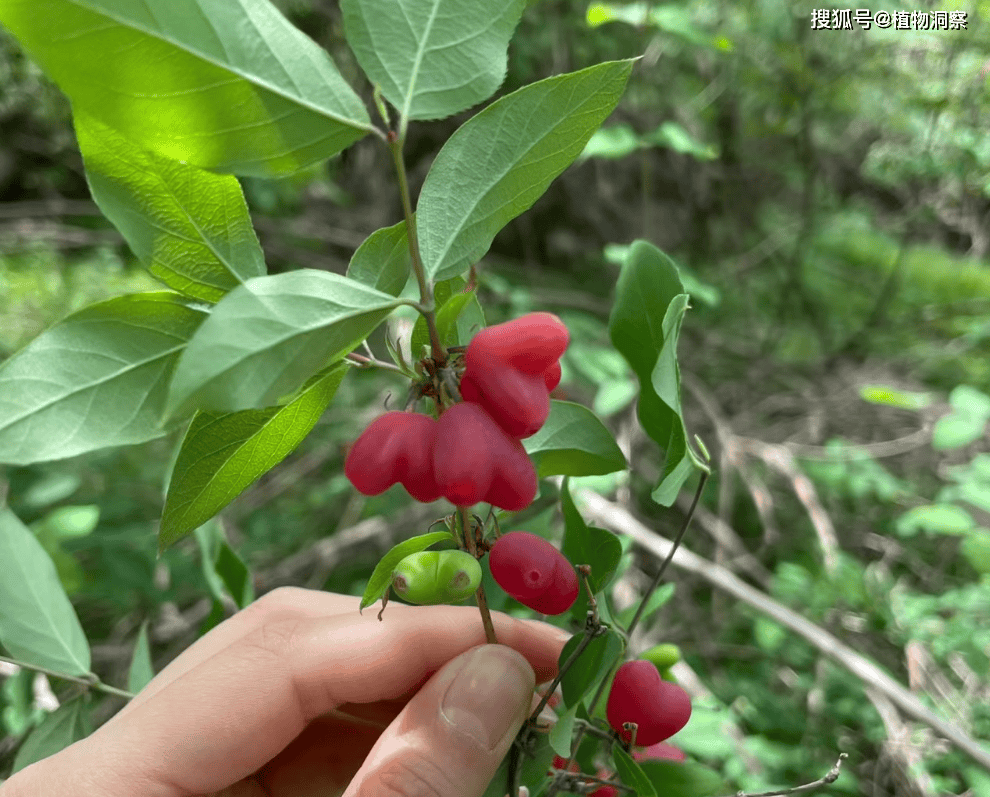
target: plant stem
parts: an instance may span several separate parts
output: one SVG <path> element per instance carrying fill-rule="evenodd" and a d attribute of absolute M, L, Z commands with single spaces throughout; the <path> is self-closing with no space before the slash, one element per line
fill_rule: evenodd
<path fill-rule="evenodd" d="M 691 505 L 679 531 L 667 556 L 661 565 L 651 585 L 645 594 L 635 614 L 626 631 L 627 635 L 631 638 L 633 631 L 640 619 L 648 601 L 659 584 L 661 579 L 665 572 L 682 540 L 689 525 L 701 496 L 709 474 L 702 471 L 700 477 L 698 486 Z"/>
<path fill-rule="evenodd" d="M 94 688 L 116 696 L 132 699 L 135 695 L 130 692 L 113 687 L 104 683 L 94 674 L 90 673 L 88 678 L 66 674 L 39 666 L 0 656 L 0 662 L 11 664 L 26 669 L 40 672 L 53 677 L 74 682 L 84 686 Z"/>
<path fill-rule="evenodd" d="M 404 140 L 391 131 L 387 139 L 389 148 L 392 155 L 396 171 L 406 226 L 407 238 L 413 271 L 418 282 L 421 300 L 418 309 L 425 317 L 430 336 L 433 359 L 440 363 L 445 360 L 446 352 L 440 340 L 436 324 L 435 301 L 431 287 L 428 283 L 420 255 L 416 225 L 411 203 L 407 177 L 402 151 Z"/>
<path fill-rule="evenodd" d="M 498 643 L 483 586 L 479 584 L 475 596 L 482 619 L 487 641 L 490 645 Z M 477 546 L 470 525 L 470 516 L 466 507 L 458 507 L 458 515 L 464 542 L 467 546 L 468 552 L 477 558 Z"/>
<path fill-rule="evenodd" d="M 377 368 L 395 371 L 402 374 L 402 369 L 395 364 L 367 357 L 352 352 L 345 356 L 346 358 L 365 368 Z"/>

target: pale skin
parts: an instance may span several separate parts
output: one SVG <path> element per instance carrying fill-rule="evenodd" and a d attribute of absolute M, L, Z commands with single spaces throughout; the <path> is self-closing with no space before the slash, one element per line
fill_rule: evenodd
<path fill-rule="evenodd" d="M 115 716 L 88 737 L 16 774 L 0 788 L 0 797 L 458 797 L 481 797 L 535 702 L 534 684 L 548 682 L 557 674 L 557 661 L 567 636 L 551 625 L 492 613 L 499 645 L 487 645 L 478 610 L 470 606 L 406 606 L 390 602 L 379 623 L 376 606 L 358 614 L 358 597 L 286 587 L 266 595 L 209 632 L 171 662 Z M 466 692 L 459 693 L 455 682 L 462 668 L 469 673 Z M 472 713 L 465 699 L 480 703 Z M 485 662 L 495 667 L 485 676 Z"/>

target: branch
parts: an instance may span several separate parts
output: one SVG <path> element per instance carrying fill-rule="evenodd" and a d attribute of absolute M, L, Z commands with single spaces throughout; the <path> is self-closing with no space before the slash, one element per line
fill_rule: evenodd
<path fill-rule="evenodd" d="M 872 662 L 854 651 L 830 633 L 741 580 L 732 573 L 681 546 L 675 553 L 671 564 L 705 579 L 715 587 L 728 593 L 791 630 L 860 678 L 864 683 L 886 697 L 906 714 L 931 727 L 982 766 L 990 770 L 990 753 L 969 735 L 928 708 L 914 695 Z M 614 531 L 625 534 L 659 558 L 668 556 L 673 543 L 656 535 L 623 508 L 588 490 L 580 490 L 577 495 L 590 513 L 601 523 Z"/>

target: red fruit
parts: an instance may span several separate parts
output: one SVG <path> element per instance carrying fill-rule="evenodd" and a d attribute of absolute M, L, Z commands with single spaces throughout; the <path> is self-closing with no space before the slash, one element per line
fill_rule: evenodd
<path fill-rule="evenodd" d="M 468 365 L 462 380 L 462 397 L 465 396 L 464 381 L 468 381 L 467 400 L 480 404 L 510 436 L 521 439 L 535 434 L 546 421 L 550 408 L 549 392 L 543 374 L 530 375 L 490 358 L 484 366 Z"/>
<path fill-rule="evenodd" d="M 553 761 L 553 767 L 557 769 L 564 769 L 566 759 L 561 756 L 555 754 Z M 576 761 L 571 761 L 570 765 L 567 767 L 567 771 L 576 773 L 580 772 L 580 767 Z"/>
<path fill-rule="evenodd" d="M 507 433 L 519 439 L 531 436 L 542 427 L 549 413 L 549 394 L 560 382 L 559 358 L 566 348 L 569 338 L 567 330 L 557 317 L 548 313 L 533 313 L 526 316 L 481 330 L 468 345 L 465 356 L 465 368 L 460 390 L 465 401 L 480 404 Z"/>
<path fill-rule="evenodd" d="M 612 786 L 604 785 L 598 788 L 594 791 L 590 793 L 590 797 L 618 797 L 619 792 L 617 788 Z M 597 774 L 598 779 L 607 780 L 612 778 L 614 774 L 600 769 Z"/>
<path fill-rule="evenodd" d="M 578 579 L 573 567 L 563 554 L 545 539 L 525 531 L 516 531 L 500 536 L 489 553 L 489 563 L 493 578 L 505 592 L 522 604 L 540 613 L 551 615 L 561 614 L 569 609 L 576 599 L 579 591 Z"/>
<path fill-rule="evenodd" d="M 417 413 L 393 411 L 379 417 L 370 424 L 354 443 L 345 459 L 345 474 L 359 492 L 371 496 L 380 494 L 396 483 L 401 483 L 412 497 L 421 502 L 431 502 L 439 498 L 441 493 L 434 476 L 432 456 L 438 425 L 434 419 Z"/>
<path fill-rule="evenodd" d="M 536 494 L 537 480 L 535 470 L 521 443 L 511 437 L 477 404 L 462 402 L 446 409 L 437 423 L 437 432 L 432 451 L 433 470 L 440 493 L 455 505 L 468 506 L 484 501 L 510 511 L 517 511 L 529 506 Z"/>
<path fill-rule="evenodd" d="M 569 343 L 569 332 L 557 316 L 546 312 L 535 312 L 501 324 L 488 327 L 478 332 L 470 342 L 467 352 L 467 366 L 471 367 L 472 363 L 485 367 L 489 358 L 497 359 L 526 374 L 541 375 L 559 359 Z"/>
<path fill-rule="evenodd" d="M 660 742 L 640 750 L 633 751 L 632 756 L 636 761 L 649 760 L 668 760 L 682 762 L 686 760 L 686 754 L 681 750 L 665 742 Z"/>
<path fill-rule="evenodd" d="M 634 722 L 638 724 L 636 745 L 649 746 L 673 736 L 687 724 L 692 710 L 690 698 L 684 690 L 676 684 L 663 680 L 658 670 L 651 662 L 641 659 L 625 662 L 620 666 L 613 681 L 606 708 L 606 716 L 611 727 L 616 730 L 624 741 L 630 741 L 631 733 L 623 729 L 623 723 Z"/>

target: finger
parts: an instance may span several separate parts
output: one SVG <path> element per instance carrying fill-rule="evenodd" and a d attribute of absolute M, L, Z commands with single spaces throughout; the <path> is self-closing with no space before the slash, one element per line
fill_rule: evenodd
<path fill-rule="evenodd" d="M 130 712 L 186 673 L 209 659 L 238 640 L 268 624 L 294 619 L 342 616 L 359 618 L 366 622 L 372 619 L 377 622 L 377 611 L 372 606 L 368 615 L 358 614 L 359 597 L 293 587 L 282 587 L 266 594 L 213 629 L 194 643 L 171 662 L 134 698 L 117 713 L 118 717 Z M 459 622 L 480 627 L 476 607 L 457 607 L 449 606 L 415 607 L 394 603 L 388 606 L 383 619 L 407 612 L 430 612 L 430 617 L 453 609 L 461 615 Z M 515 619 L 514 623 L 523 623 L 533 630 L 533 640 L 559 650 L 568 637 L 555 627 L 540 621 Z M 498 638 L 502 641 L 499 633 L 508 617 L 495 611 L 492 615 Z M 556 674 L 555 666 L 551 672 L 538 671 L 541 681 L 553 678 Z"/>
<path fill-rule="evenodd" d="M 356 611 L 316 619 L 297 611 L 275 616 L 207 657 L 202 650 L 160 681 L 149 696 L 127 713 L 120 713 L 90 736 L 50 759 L 48 767 L 38 771 L 50 779 L 60 774 L 68 787 L 80 766 L 93 774 L 107 797 L 122 794 L 121 783 L 155 784 L 145 794 L 184 795 L 216 791 L 255 772 L 290 743 L 311 720 L 345 703 L 366 703 L 395 699 L 416 690 L 449 660 L 486 640 L 474 607 L 390 607 L 381 623 L 374 614 L 359 616 Z M 495 613 L 493 619 L 499 640 L 520 652 L 543 680 L 554 676 L 564 639 L 550 635 L 548 626 Z"/>
<path fill-rule="evenodd" d="M 414 793 L 423 797 L 482 797 L 529 711 L 536 677 L 526 659 L 513 649 L 498 645 L 481 645 L 459 656 L 434 675 L 380 737 L 342 797 L 374 796 L 397 797 Z"/>

